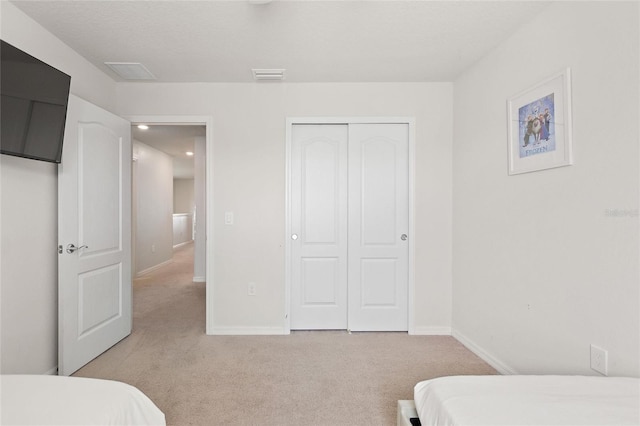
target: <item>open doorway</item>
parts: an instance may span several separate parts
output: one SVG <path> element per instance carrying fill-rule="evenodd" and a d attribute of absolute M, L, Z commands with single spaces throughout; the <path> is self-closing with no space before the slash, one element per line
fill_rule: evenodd
<path fill-rule="evenodd" d="M 204 256 L 195 256 L 204 252 L 204 244 L 200 244 L 199 237 L 204 235 L 205 216 L 198 214 L 205 211 L 204 201 L 205 173 L 204 164 L 206 127 L 202 125 L 134 124 L 132 130 L 134 165 L 133 209 L 135 218 L 133 225 L 134 256 L 133 263 L 134 277 L 139 277 L 171 261 L 174 250 L 189 244 L 194 244 L 193 280 L 197 282 L 205 282 Z"/>
<path fill-rule="evenodd" d="M 165 267 L 178 259 L 183 266 L 187 262 L 191 263 L 189 282 L 206 283 L 203 287 L 207 297 L 210 293 L 207 278 L 207 198 L 206 194 L 208 165 L 211 161 L 207 153 L 208 147 L 211 143 L 211 117 L 179 117 L 179 121 L 168 117 L 145 117 L 128 117 L 132 124 L 133 158 L 133 245 L 132 249 L 134 278 L 151 275 L 155 269 Z M 209 301 L 207 300 L 206 328 L 209 329 Z M 137 125 L 147 125 L 148 129 L 140 129 Z"/>

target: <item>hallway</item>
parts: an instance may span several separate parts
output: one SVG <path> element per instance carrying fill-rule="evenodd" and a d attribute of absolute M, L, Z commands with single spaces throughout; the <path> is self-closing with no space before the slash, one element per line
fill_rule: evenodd
<path fill-rule="evenodd" d="M 134 280 L 133 285 L 133 335 L 138 329 L 150 330 L 160 326 L 165 332 L 169 328 L 175 327 L 192 329 L 201 333 L 205 333 L 205 282 L 197 283 L 192 282 L 194 271 L 193 267 L 194 255 L 194 243 L 175 248 L 171 262 Z M 157 323 L 158 316 L 165 316 L 169 310 L 174 319 L 161 325 Z"/>

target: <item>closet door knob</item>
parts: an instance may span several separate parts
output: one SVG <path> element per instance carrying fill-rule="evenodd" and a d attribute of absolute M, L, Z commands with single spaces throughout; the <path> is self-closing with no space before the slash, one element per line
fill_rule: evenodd
<path fill-rule="evenodd" d="M 401 238 L 402 241 L 406 241 L 408 237 L 407 234 L 402 234 L 400 238 Z"/>
<path fill-rule="evenodd" d="M 296 234 L 292 234 L 291 237 L 292 240 L 296 240 L 298 239 L 298 235 Z"/>

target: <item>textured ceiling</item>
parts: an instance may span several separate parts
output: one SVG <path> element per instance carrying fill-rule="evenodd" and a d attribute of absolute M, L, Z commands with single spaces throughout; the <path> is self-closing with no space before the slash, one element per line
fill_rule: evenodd
<path fill-rule="evenodd" d="M 174 178 L 194 178 L 194 162 L 193 158 L 184 154 L 188 151 L 194 152 L 194 138 L 199 136 L 204 137 L 206 132 L 205 126 L 197 125 L 149 125 L 149 130 L 139 130 L 135 124 L 132 128 L 132 137 L 136 140 L 166 153 L 173 157 L 174 173 Z"/>
<path fill-rule="evenodd" d="M 548 2 L 536 1 L 493 1 L 471 0 L 462 1 L 396 0 L 377 1 L 359 0 L 276 0 L 266 5 L 252 5 L 246 0 L 128 0 L 124 1 L 104 0 L 10 0 L 16 6 L 115 80 L 122 81 L 103 62 L 142 62 L 162 82 L 253 82 L 251 68 L 285 68 L 287 82 L 405 82 L 450 81 L 496 46 L 507 36 L 544 9 Z M 193 177 L 193 160 L 183 153 L 193 149 L 193 137 L 205 134 L 203 126 L 153 126 L 146 132 L 133 128 L 134 138 L 173 156 L 175 177 Z"/>
<path fill-rule="evenodd" d="M 274 0 L 271 4 L 253 5 L 244 0 L 210 1 L 107 1 L 11 0 L 15 5 L 106 73 L 119 80 L 103 63 L 108 62 L 142 62 L 162 82 L 251 82 L 251 68 L 286 68 L 286 82 L 398 82 L 451 81 L 534 15 L 541 12 L 546 3 L 538 1 L 372 1 Z"/>

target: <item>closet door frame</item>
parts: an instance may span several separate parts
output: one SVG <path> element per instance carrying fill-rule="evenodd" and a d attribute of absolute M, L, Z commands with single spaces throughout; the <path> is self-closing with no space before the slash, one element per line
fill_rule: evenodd
<path fill-rule="evenodd" d="M 292 129 L 294 125 L 307 124 L 407 124 L 409 133 L 408 148 L 408 182 L 409 194 L 408 241 L 409 245 L 408 250 L 408 334 L 414 334 L 414 298 L 415 276 L 414 209 L 415 187 L 415 117 L 287 117 L 286 122 L 286 159 L 285 170 L 286 174 L 285 201 L 285 291 L 284 334 L 291 334 L 291 323 L 290 319 L 291 311 L 292 271 L 291 259 L 292 253 L 292 204 L 291 200 L 292 182 L 291 168 L 292 164 Z"/>

